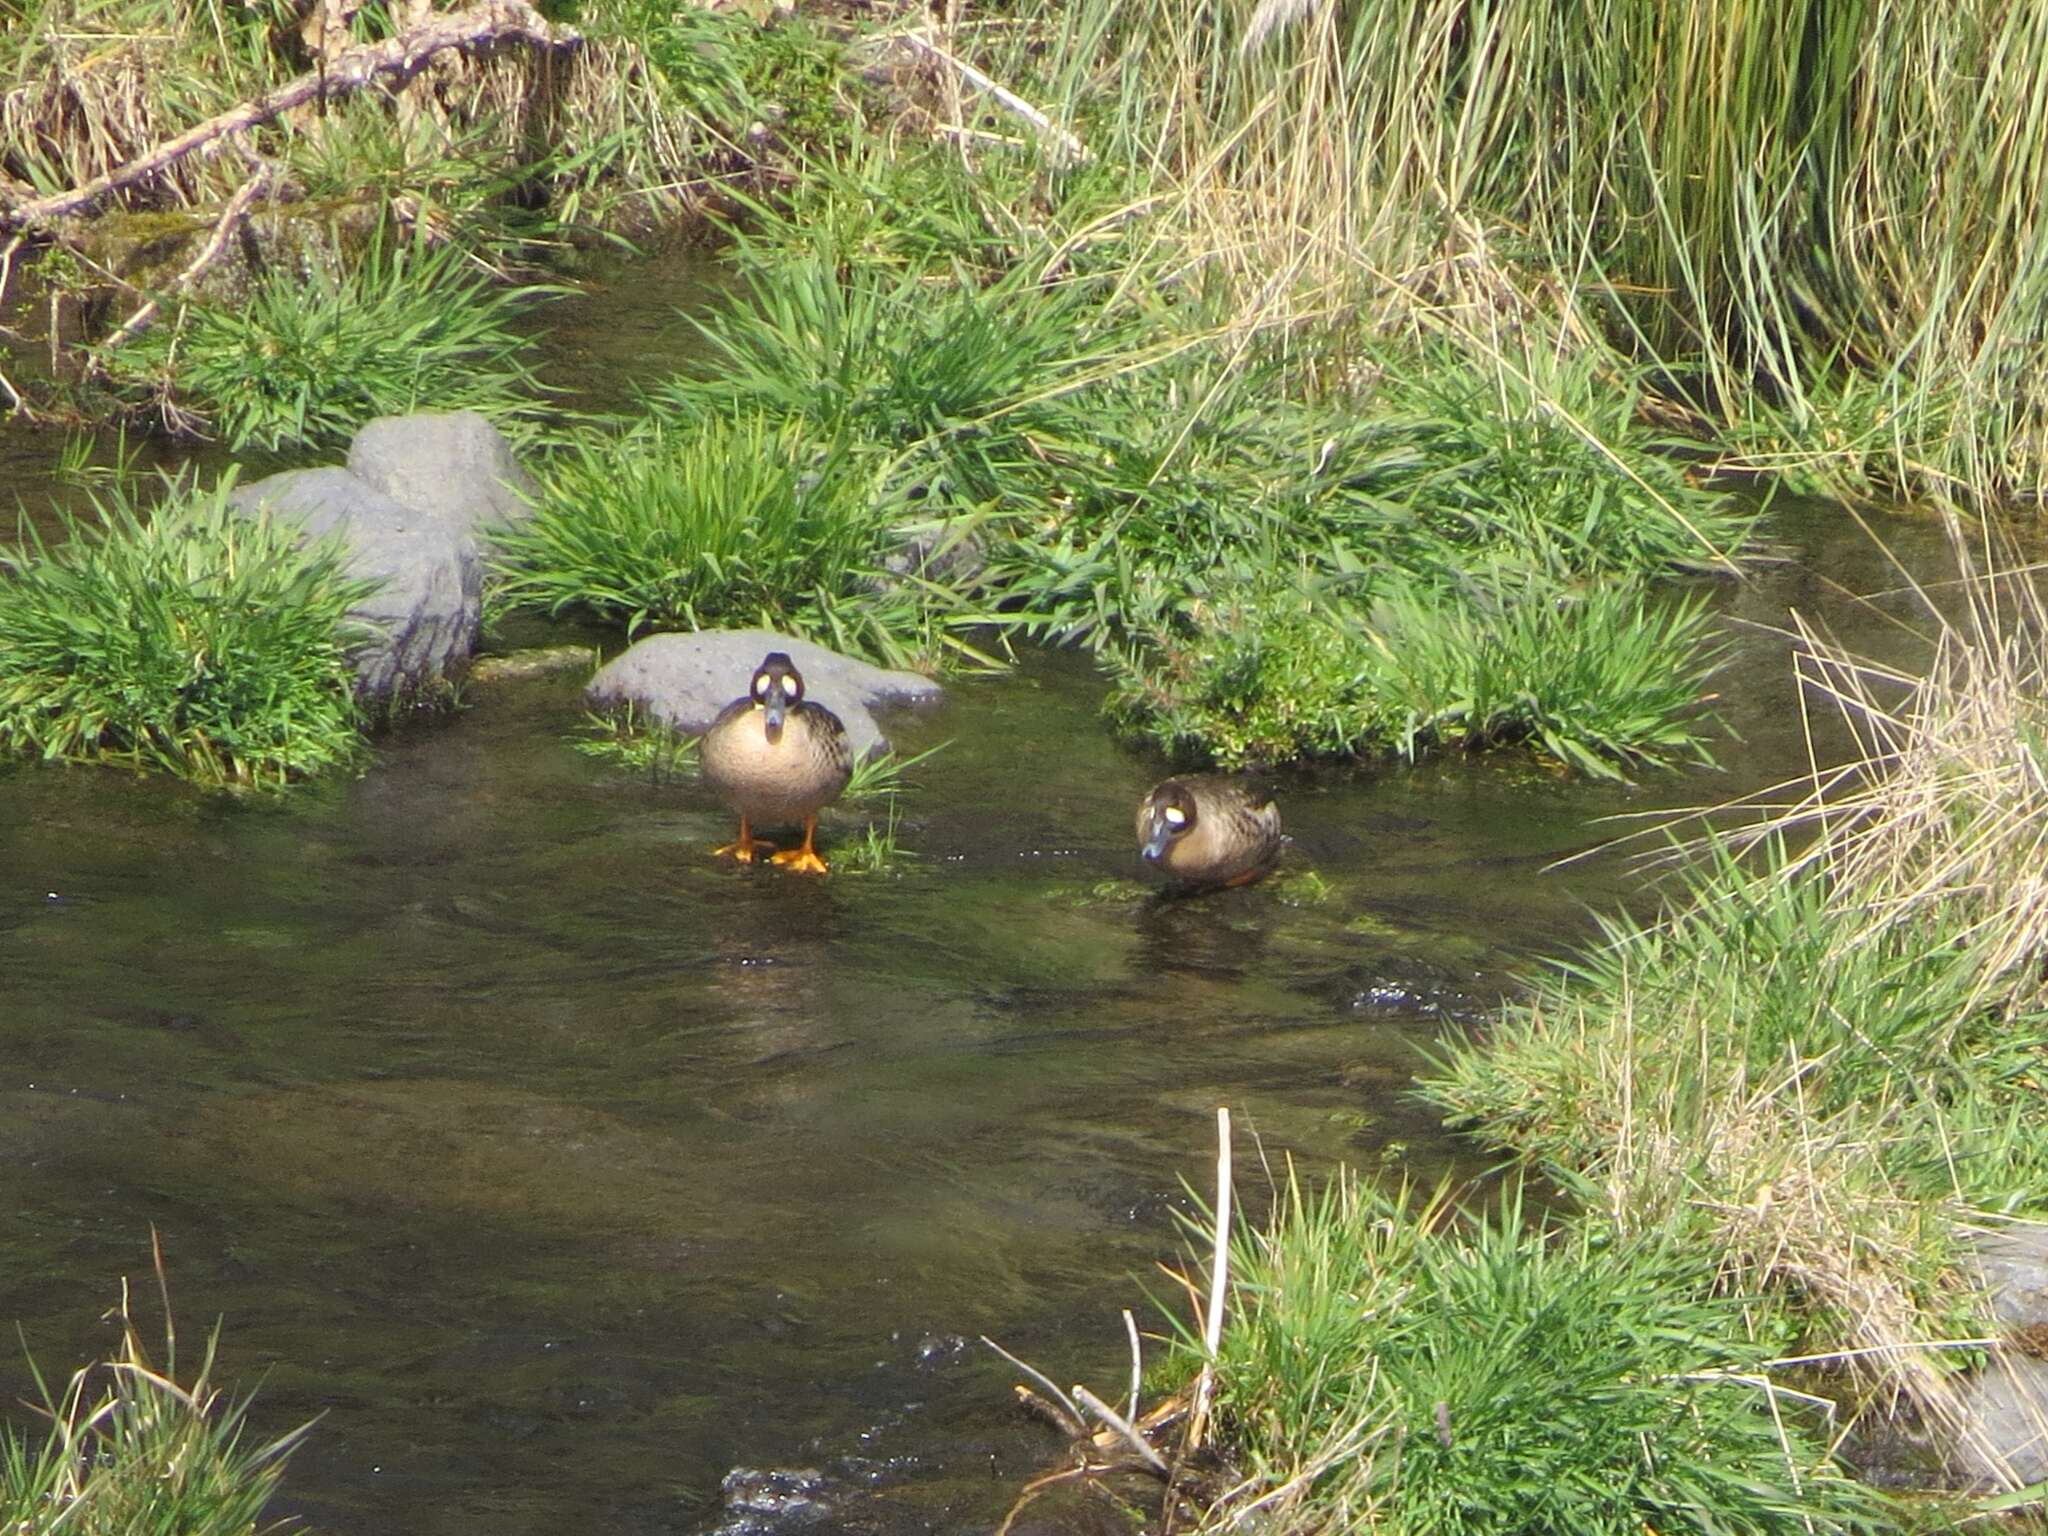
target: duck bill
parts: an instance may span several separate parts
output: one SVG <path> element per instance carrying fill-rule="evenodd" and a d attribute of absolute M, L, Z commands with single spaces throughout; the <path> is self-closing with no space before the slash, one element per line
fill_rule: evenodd
<path fill-rule="evenodd" d="M 1171 828 L 1164 818 L 1154 817 L 1149 824 L 1147 837 L 1141 848 L 1142 857 L 1149 862 L 1157 863 L 1163 856 L 1171 836 Z"/>
<path fill-rule="evenodd" d="M 770 741 L 778 740 L 784 726 L 790 701 L 780 681 L 776 680 L 771 683 L 764 700 L 767 734 Z"/>

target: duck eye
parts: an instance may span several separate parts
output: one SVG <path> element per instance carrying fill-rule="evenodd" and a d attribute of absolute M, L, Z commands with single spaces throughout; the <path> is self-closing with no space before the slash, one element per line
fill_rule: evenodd
<path fill-rule="evenodd" d="M 1170 825 L 1178 827 L 1184 824 L 1187 818 L 1185 812 L 1177 806 L 1169 806 L 1164 811 L 1164 818 Z"/>
<path fill-rule="evenodd" d="M 765 696 L 770 688 L 772 680 L 767 673 L 757 674 L 754 680 L 754 692 L 759 695 Z"/>

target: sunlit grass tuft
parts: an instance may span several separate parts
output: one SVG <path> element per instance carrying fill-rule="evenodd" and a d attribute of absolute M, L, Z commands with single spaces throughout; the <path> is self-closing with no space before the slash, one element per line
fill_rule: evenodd
<path fill-rule="evenodd" d="M 907 777 L 911 770 L 945 750 L 952 743 L 942 742 L 906 758 L 893 751 L 869 755 L 856 762 L 852 775 L 841 797 L 843 801 L 855 803 L 884 798 L 891 800 L 917 787 L 914 781 Z"/>
<path fill-rule="evenodd" d="M 1512 1533 L 1615 1536 L 1702 1528 L 1788 1536 L 1881 1529 L 1879 1497 L 1832 1465 L 1813 1432 L 1810 1409 L 1773 1388 L 1766 1344 L 1747 1339 L 1738 1303 L 1709 1296 L 1714 1266 L 1653 1235 L 1621 1241 L 1535 1219 L 1512 1190 L 1493 1215 L 1464 1216 L 1439 1196 L 1384 1195 L 1346 1173 L 1312 1196 L 1290 1169 L 1271 1223 L 1232 1242 L 1232 1305 L 1216 1359 L 1217 1414 L 1239 1461 L 1240 1481 L 1208 1518 L 1212 1530 L 1259 1510 L 1263 1528 L 1284 1532 L 1362 1529 L 1432 1536 L 1508 1536 Z"/>
<path fill-rule="evenodd" d="M 64 541 L 51 547 L 34 538 L 18 553 L 0 556 L 0 751 L 50 760 L 105 762 L 167 771 L 208 784 L 275 784 L 353 764 L 363 752 L 348 613 L 369 589 L 347 576 L 337 551 L 301 548 L 296 530 L 232 510 L 225 483 L 207 492 L 178 484 L 147 514 L 119 491 L 98 500 L 92 520 L 66 518 Z"/>
<path fill-rule="evenodd" d="M 1106 653 L 1118 682 L 1110 712 L 1125 728 L 1153 740 L 1173 757 L 1235 768 L 1313 757 L 1394 755 L 1411 760 L 1433 749 L 1481 750 L 1521 744 L 1574 771 L 1609 778 L 1670 762 L 1710 762 L 1700 707 L 1721 649 L 1709 640 L 1711 617 L 1699 599 L 1658 600 L 1634 586 L 1611 583 L 1563 593 L 1540 583 L 1527 591 L 1447 593 L 1393 589 L 1367 606 L 1336 588 L 1221 594 L 1189 623 L 1144 628 L 1139 647 Z"/>
<path fill-rule="evenodd" d="M 372 417 L 418 410 L 478 410 L 515 432 L 539 407 L 542 390 L 528 360 L 531 344 L 512 329 L 511 319 L 545 290 L 500 287 L 458 248 L 379 244 L 341 272 L 272 270 L 243 300 L 195 302 L 174 310 L 125 345 L 99 355 L 107 379 L 119 392 L 171 428 L 209 430 L 235 449 L 338 445 Z"/>
<path fill-rule="evenodd" d="M 186 1536 L 253 1536 L 267 1528 L 262 1517 L 310 1424 L 261 1444 L 249 1434 L 250 1397 L 229 1398 L 213 1381 L 217 1333 L 210 1337 L 196 1375 L 180 1381 L 166 1295 L 165 1356 L 160 1367 L 151 1360 L 139 1335 L 124 1285 L 121 1305 L 122 1345 L 112 1360 L 76 1371 L 62 1391 L 53 1394 L 31 1363 L 49 1426 L 40 1439 L 0 1427 L 0 1522 L 9 1532 L 125 1536 L 147 1531 Z"/>
<path fill-rule="evenodd" d="M 650 627 L 701 628 L 761 623 L 892 665 L 930 664 L 946 643 L 940 631 L 965 597 L 935 582 L 900 578 L 888 565 L 904 549 L 895 508 L 877 501 L 872 462 L 812 438 L 798 422 L 778 423 L 751 413 L 586 439 L 544 467 L 542 495 L 532 520 L 497 537 L 495 604 L 534 607 L 552 615 L 578 609 L 618 621 L 631 633 Z"/>
<path fill-rule="evenodd" d="M 879 824 L 871 819 L 853 838 L 836 843 L 832 851 L 831 865 L 838 872 L 848 874 L 890 874 L 900 872 L 904 864 L 917 858 L 917 854 L 901 845 L 898 836 L 900 811 L 897 800 L 893 796 L 888 799 L 886 819 Z"/>
<path fill-rule="evenodd" d="M 643 719 L 637 707 L 630 702 L 613 713 L 588 713 L 570 743 L 577 752 L 619 769 L 645 775 L 657 785 L 688 776 L 696 771 L 699 738 L 679 733 L 652 719 Z"/>

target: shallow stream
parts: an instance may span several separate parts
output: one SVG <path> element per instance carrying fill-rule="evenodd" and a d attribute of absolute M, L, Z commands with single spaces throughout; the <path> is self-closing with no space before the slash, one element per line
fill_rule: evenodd
<path fill-rule="evenodd" d="M 1547 867 L 1622 830 L 1597 818 L 1725 798 L 1799 771 L 1805 740 L 1782 641 L 1762 630 L 1796 604 L 1854 641 L 1908 655 L 1882 614 L 1840 599 L 1899 583 L 1854 523 L 1827 508 L 1784 508 L 1771 527 L 1794 558 L 1723 592 L 1738 656 L 1722 678 L 1723 770 L 1596 786 L 1508 758 L 1287 776 L 1278 785 L 1293 844 L 1280 880 L 1192 902 L 1160 903 L 1137 890 L 1130 816 L 1162 765 L 1112 742 L 1096 716 L 1102 685 L 1081 655 L 1028 651 L 1007 676 L 958 681 L 943 707 L 893 721 L 900 747 L 951 744 L 916 774 L 898 839 L 916 856 L 901 873 L 810 879 L 717 866 L 706 855 L 731 829 L 695 782 L 653 782 L 576 753 L 578 678 L 473 688 L 463 712 L 385 737 L 366 776 L 277 798 L 219 797 L 114 772 L 0 768 L 0 1312 L 51 1376 L 108 1350 L 120 1276 L 146 1282 L 151 1228 L 162 1234 L 185 1360 L 220 1319 L 222 1380 L 259 1389 L 260 1430 L 325 1415 L 292 1466 L 282 1507 L 333 1533 L 526 1535 L 754 1528 L 719 1490 L 732 1468 L 814 1470 L 830 1530 L 986 1530 L 1057 1445 L 1009 1404 L 1010 1369 L 973 1340 L 986 1332 L 1053 1375 L 1118 1397 L 1128 1362 L 1119 1309 L 1169 1296 L 1186 1180 L 1207 1184 L 1217 1104 L 1238 1115 L 1243 1194 L 1262 1199 L 1258 1156 L 1413 1170 L 1481 1166 L 1403 1094 L 1419 1045 L 1483 1016 L 1517 969 L 1585 938 L 1595 911 L 1643 889 L 1621 854 Z M 679 259 L 581 304 L 552 327 L 556 378 L 586 390 L 659 371 L 686 342 L 671 308 L 695 269 Z M 44 510 L 55 437 L 0 435 L 0 490 Z M 1883 531 L 1911 567 L 1941 574 L 1938 536 L 1902 519 Z M 33 1391 L 19 1349 L 0 1350 L 0 1399 Z M 602 637 L 522 623 L 497 645 Z M 851 809 L 826 824 L 825 851 L 866 823 Z"/>

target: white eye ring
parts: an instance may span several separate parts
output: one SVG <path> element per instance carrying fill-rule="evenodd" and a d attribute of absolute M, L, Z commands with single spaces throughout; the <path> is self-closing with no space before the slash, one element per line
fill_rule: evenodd
<path fill-rule="evenodd" d="M 772 684 L 772 680 L 768 675 L 764 674 L 755 679 L 754 689 L 755 693 L 765 696 Z"/>
<path fill-rule="evenodd" d="M 1164 818 L 1170 825 L 1179 826 L 1185 823 L 1186 815 L 1180 808 L 1169 806 L 1164 811 Z"/>

